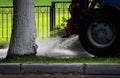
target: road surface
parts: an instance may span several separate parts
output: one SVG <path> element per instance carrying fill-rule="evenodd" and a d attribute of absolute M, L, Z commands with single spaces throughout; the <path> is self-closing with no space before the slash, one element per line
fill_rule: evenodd
<path fill-rule="evenodd" d="M 40 74 L 36 75 L 31 75 L 27 74 L 29 75 L 0 75 L 0 78 L 120 78 L 120 75 L 114 76 L 116 75 L 84 75 L 86 76 L 82 75 L 77 75 L 79 74 L 75 75 L 70 74 L 68 75 L 60 75 L 62 74 L 58 75 L 54 75 L 46 74 L 38 75 Z"/>

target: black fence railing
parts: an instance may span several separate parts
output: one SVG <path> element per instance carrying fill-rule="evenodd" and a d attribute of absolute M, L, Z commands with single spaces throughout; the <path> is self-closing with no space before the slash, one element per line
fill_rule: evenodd
<path fill-rule="evenodd" d="M 66 21 L 70 16 L 69 11 L 68 13 L 68 8 L 70 4 L 70 2 L 52 2 L 51 6 L 35 6 L 35 18 L 36 22 L 37 34 L 37 38 L 43 39 L 44 38 L 50 37 L 51 33 L 52 32 L 56 30 L 57 29 L 64 28 L 66 23 Z M 13 20 L 13 7 L 0 7 L 0 42 L 1 40 L 1 39 L 9 41 L 10 40 Z"/>
<path fill-rule="evenodd" d="M 50 11 L 52 12 L 51 15 L 52 13 L 51 18 L 51 30 L 55 30 L 60 28 L 64 28 L 66 23 L 66 20 L 71 17 L 70 16 L 68 9 L 70 4 L 70 2 L 52 2 L 52 7 L 51 5 L 52 10 Z"/>

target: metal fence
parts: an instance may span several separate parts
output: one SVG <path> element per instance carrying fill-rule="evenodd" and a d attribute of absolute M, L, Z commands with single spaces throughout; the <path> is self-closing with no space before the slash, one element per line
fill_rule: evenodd
<path fill-rule="evenodd" d="M 50 11 L 51 7 L 49 6 L 36 6 L 35 9 L 35 18 L 36 22 L 37 34 L 37 38 L 43 38 L 41 39 L 45 38 L 50 37 Z"/>
<path fill-rule="evenodd" d="M 11 7 L 0 7 L 0 39 L 4 39 L 9 40 L 11 34 L 12 26 L 13 10 L 13 8 Z"/>
<path fill-rule="evenodd" d="M 66 21 L 70 16 L 69 11 L 68 13 L 68 8 L 70 4 L 70 2 L 53 2 L 52 1 L 51 6 L 35 6 L 35 18 L 36 22 L 37 34 L 37 38 L 43 38 L 41 39 L 45 38 L 50 37 L 51 32 L 55 31 L 57 29 L 64 28 L 66 23 Z M 0 42 L 1 40 L 1 39 L 9 41 L 10 39 L 12 27 L 13 19 L 13 7 L 0 7 Z"/>
<path fill-rule="evenodd" d="M 52 4 L 51 9 L 52 7 L 51 14 L 52 14 L 51 17 L 51 30 L 53 30 L 53 31 L 60 28 L 64 28 L 67 20 L 68 18 L 69 20 L 70 16 L 68 9 L 70 4 L 70 2 L 52 2 Z"/>

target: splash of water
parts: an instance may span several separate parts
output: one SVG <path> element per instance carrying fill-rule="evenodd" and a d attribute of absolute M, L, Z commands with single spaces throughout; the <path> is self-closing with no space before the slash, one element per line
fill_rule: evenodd
<path fill-rule="evenodd" d="M 0 49 L 0 59 L 2 59 L 6 58 L 7 54 L 7 52 L 8 48 L 3 48 L 5 49 Z"/>
<path fill-rule="evenodd" d="M 37 41 L 38 47 L 37 52 L 37 56 L 44 56 L 46 55 L 56 57 L 93 57 L 93 56 L 89 54 L 89 53 L 84 50 L 80 44 L 79 39 L 78 41 L 78 36 L 72 36 L 68 38 L 61 38 L 59 37 L 55 38 L 51 38 L 39 41 Z M 4 58 L 6 57 L 8 48 L 4 48 L 6 49 L 0 49 L 0 58 Z"/>
<path fill-rule="evenodd" d="M 60 37 L 55 38 L 51 38 L 44 40 L 42 40 L 37 43 L 38 45 L 37 55 L 45 55 L 57 57 L 92 57 L 92 55 L 91 55 L 84 50 L 80 44 L 79 39 L 78 41 L 78 36 L 74 36 L 76 35 L 72 36 L 68 38 L 58 38 Z"/>

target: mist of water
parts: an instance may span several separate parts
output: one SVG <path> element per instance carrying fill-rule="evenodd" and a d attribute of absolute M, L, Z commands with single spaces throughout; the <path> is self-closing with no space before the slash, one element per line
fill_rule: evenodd
<path fill-rule="evenodd" d="M 84 50 L 80 44 L 79 39 L 78 41 L 78 36 L 74 36 L 76 35 L 72 36 L 68 38 L 61 38 L 59 37 L 55 38 L 51 38 L 39 41 L 38 40 L 37 46 L 38 44 L 37 55 L 45 55 L 57 57 L 77 57 L 75 56 L 80 57 L 92 57 L 92 55 L 91 55 Z"/>
<path fill-rule="evenodd" d="M 94 57 L 91 55 L 83 49 L 78 39 L 78 36 L 72 36 L 68 38 L 59 38 L 61 37 L 50 38 L 38 41 L 37 42 L 38 47 L 37 52 L 37 56 L 44 56 L 48 55 L 46 56 L 59 57 Z M 8 48 L 4 48 L 6 49 L 0 49 L 0 58 L 4 58 L 6 57 Z"/>

